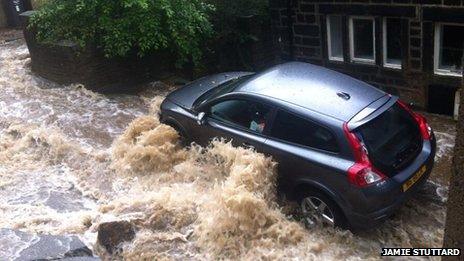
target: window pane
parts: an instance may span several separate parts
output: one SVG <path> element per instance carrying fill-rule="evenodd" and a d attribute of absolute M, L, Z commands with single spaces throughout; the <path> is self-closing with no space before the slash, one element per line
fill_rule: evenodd
<path fill-rule="evenodd" d="M 369 152 L 369 156 L 375 165 L 383 171 L 390 173 L 395 170 L 409 164 L 416 156 L 422 144 L 417 124 L 408 112 L 407 112 L 398 105 L 396 104 L 380 115 L 358 129 Z"/>
<path fill-rule="evenodd" d="M 231 123 L 251 130 L 262 134 L 268 119 L 270 115 L 270 107 L 261 104 L 248 101 L 244 100 L 228 100 L 217 104 L 212 106 L 210 112 L 212 117 L 218 120 L 225 122 Z"/>
<path fill-rule="evenodd" d="M 441 33 L 441 50 L 440 61 L 439 65 L 440 69 L 444 69 L 459 73 L 462 71 L 462 66 L 461 61 L 463 53 L 464 33 L 464 26 L 447 25 L 443 25 Z"/>
<path fill-rule="evenodd" d="M 329 58 L 336 58 L 343 59 L 343 55 L 342 34 L 342 20 L 340 16 L 329 16 L 328 25 L 329 25 L 328 32 L 330 35 L 329 40 L 330 38 L 330 44 L 329 46 L 330 50 L 329 54 Z"/>
<path fill-rule="evenodd" d="M 373 32 L 374 29 L 373 24 L 373 20 L 365 19 L 353 19 L 353 45 L 354 43 L 353 49 L 355 58 L 367 59 L 374 60 L 374 51 L 373 47 L 374 37 Z"/>
<path fill-rule="evenodd" d="M 279 111 L 273 124 L 271 132 L 271 136 L 281 140 L 301 145 L 324 150 L 334 152 L 338 151 L 337 141 L 330 131 L 311 122 L 287 112 Z"/>
<path fill-rule="evenodd" d="M 194 102 L 194 106 L 198 106 L 206 101 L 230 92 L 234 90 L 238 86 L 253 76 L 255 75 L 253 74 L 249 75 L 247 75 L 234 79 L 223 84 L 217 87 L 210 90 L 203 94 Z"/>
<path fill-rule="evenodd" d="M 386 22 L 386 62 L 389 64 L 394 64 L 401 65 L 402 56 L 401 47 L 402 49 L 401 42 L 401 19 L 396 19 L 388 18 Z"/>

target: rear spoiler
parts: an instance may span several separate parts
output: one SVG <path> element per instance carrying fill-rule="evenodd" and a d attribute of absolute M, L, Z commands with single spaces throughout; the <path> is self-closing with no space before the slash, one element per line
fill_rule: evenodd
<path fill-rule="evenodd" d="M 353 118 L 348 121 L 347 125 L 349 130 L 351 131 L 370 121 L 378 116 L 384 112 L 396 103 L 399 98 L 388 94 L 383 96 L 370 104 L 359 112 Z"/>

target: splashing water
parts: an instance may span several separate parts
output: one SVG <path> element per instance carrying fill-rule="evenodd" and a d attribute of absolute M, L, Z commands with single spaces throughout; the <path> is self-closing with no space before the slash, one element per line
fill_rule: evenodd
<path fill-rule="evenodd" d="M 235 148 L 231 144 L 216 140 L 206 149 L 195 145 L 185 149 L 179 145 L 177 133 L 171 127 L 160 124 L 157 113 L 162 98 L 172 88 L 158 83 L 149 86 L 149 90 L 138 96 L 121 95 L 105 96 L 93 93 L 78 85 L 64 87 L 55 85 L 33 75 L 29 67 L 30 60 L 26 46 L 22 40 L 0 45 L 0 173 L 0 228 L 16 229 L 34 234 L 77 235 L 100 256 L 131 260 L 150 259 L 243 259 L 247 260 L 285 258 L 308 259 L 378 259 L 381 247 L 439 247 L 442 243 L 445 208 L 442 200 L 429 200 L 439 196 L 436 191 L 447 187 L 429 182 L 429 188 L 406 203 L 393 218 L 373 230 L 355 235 L 350 232 L 333 229 L 321 229 L 307 230 L 276 202 L 275 183 L 275 164 L 272 159 L 244 148 Z M 101 222 L 127 219 L 136 229 L 136 239 L 122 245 L 122 251 L 110 255 L 101 248 L 95 247 L 97 227 Z M 12 259 L 34 241 L 34 237 L 22 240 L 14 233 L 0 240 L 0 259 Z M 448 149 L 439 147 L 441 152 L 448 153 Z M 448 147 L 449 142 L 442 142 Z"/>
<path fill-rule="evenodd" d="M 445 156 L 449 157 L 451 155 L 452 151 L 454 148 L 455 139 L 455 135 L 448 133 L 436 131 L 435 133 L 437 140 L 437 147 L 438 149 L 436 155 L 436 160 L 440 160 L 441 158 Z"/>

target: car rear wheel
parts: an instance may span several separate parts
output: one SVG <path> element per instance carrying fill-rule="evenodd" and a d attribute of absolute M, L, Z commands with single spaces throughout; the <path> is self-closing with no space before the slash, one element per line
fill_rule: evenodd
<path fill-rule="evenodd" d="M 345 219 L 343 214 L 338 206 L 334 202 L 324 195 L 320 193 L 314 192 L 310 192 L 303 194 L 300 200 L 300 208 L 302 220 L 308 228 L 325 227 L 345 227 Z"/>

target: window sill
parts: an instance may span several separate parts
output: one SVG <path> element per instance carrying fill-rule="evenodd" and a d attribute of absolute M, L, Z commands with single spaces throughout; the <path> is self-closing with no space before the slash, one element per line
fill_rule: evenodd
<path fill-rule="evenodd" d="M 353 58 L 352 57 L 351 62 L 355 64 L 367 65 L 376 66 L 375 60 L 363 59 L 357 58 Z"/>
<path fill-rule="evenodd" d="M 440 70 L 435 70 L 435 72 L 434 72 L 436 75 L 443 76 L 458 77 L 462 77 L 462 73 L 455 73 L 450 71 Z"/>
<path fill-rule="evenodd" d="M 329 63 L 330 62 L 337 63 L 343 63 L 344 61 L 344 59 L 342 58 L 330 57 L 332 58 L 328 58 Z"/>
<path fill-rule="evenodd" d="M 402 70 L 402 65 L 394 64 L 385 64 L 382 66 L 386 69 L 401 70 Z"/>

